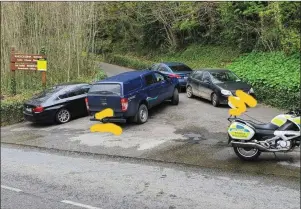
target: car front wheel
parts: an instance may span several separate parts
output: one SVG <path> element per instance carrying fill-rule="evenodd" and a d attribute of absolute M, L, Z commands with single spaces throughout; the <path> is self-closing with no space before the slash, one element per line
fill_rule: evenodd
<path fill-rule="evenodd" d="M 217 107 L 219 104 L 219 99 L 217 95 L 215 94 L 217 93 L 213 93 L 211 96 L 211 102 L 214 107 Z"/>
<path fill-rule="evenodd" d="M 188 86 L 186 90 L 186 93 L 188 98 L 192 98 L 193 97 L 193 93 L 192 88 L 191 86 Z"/>

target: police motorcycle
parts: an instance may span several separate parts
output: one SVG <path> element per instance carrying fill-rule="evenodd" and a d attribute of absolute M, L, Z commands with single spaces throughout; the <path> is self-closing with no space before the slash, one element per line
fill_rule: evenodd
<path fill-rule="evenodd" d="M 274 117 L 269 123 L 263 124 L 259 124 L 249 120 L 246 120 L 230 116 L 227 120 L 231 123 L 228 128 L 228 138 L 229 136 L 228 144 L 231 144 L 233 148 L 235 153 L 240 159 L 249 161 L 254 160 L 258 158 L 262 152 L 273 152 L 274 154 L 277 152 L 288 152 L 293 151 L 296 147 L 300 147 L 300 117 L 301 109 L 295 109 L 283 114 L 280 114 Z"/>

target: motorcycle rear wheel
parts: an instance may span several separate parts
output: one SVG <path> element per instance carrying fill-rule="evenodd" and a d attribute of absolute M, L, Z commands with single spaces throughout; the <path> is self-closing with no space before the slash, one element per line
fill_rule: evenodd
<path fill-rule="evenodd" d="M 260 150 L 256 148 L 247 148 L 237 147 L 233 147 L 235 154 L 241 159 L 245 161 L 251 161 L 255 160 L 260 156 L 261 152 L 262 151 L 258 151 Z"/>

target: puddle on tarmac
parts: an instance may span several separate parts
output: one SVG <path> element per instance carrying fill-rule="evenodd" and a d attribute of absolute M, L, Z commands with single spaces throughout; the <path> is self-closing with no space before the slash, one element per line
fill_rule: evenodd
<path fill-rule="evenodd" d="M 199 140 L 215 139 L 218 141 L 223 141 L 227 139 L 227 133 L 221 132 L 208 131 L 207 129 L 201 127 L 193 126 L 188 126 L 190 127 L 186 127 L 179 129 L 177 129 L 175 133 L 177 134 L 181 134 L 186 137 L 190 139 Z"/>

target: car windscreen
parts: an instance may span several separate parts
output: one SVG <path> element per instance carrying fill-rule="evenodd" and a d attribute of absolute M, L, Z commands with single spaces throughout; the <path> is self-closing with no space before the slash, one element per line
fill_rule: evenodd
<path fill-rule="evenodd" d="M 192 69 L 185 65 L 176 65 L 172 66 L 169 66 L 169 67 L 173 72 L 188 71 L 192 71 Z"/>
<path fill-rule="evenodd" d="M 121 94 L 121 85 L 119 84 L 103 83 L 99 83 L 101 84 L 93 84 L 88 93 L 91 94 L 111 95 L 116 95 L 120 96 Z"/>
<path fill-rule="evenodd" d="M 217 83 L 232 82 L 236 82 L 241 81 L 238 76 L 237 76 L 233 73 L 229 71 L 223 71 L 221 72 L 210 72 L 213 83 Z"/>

